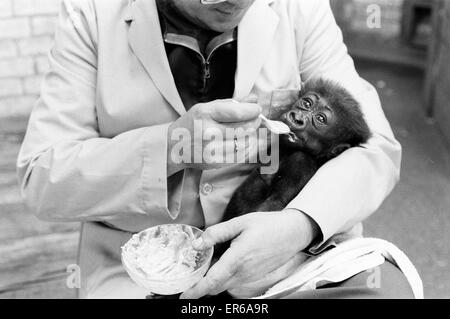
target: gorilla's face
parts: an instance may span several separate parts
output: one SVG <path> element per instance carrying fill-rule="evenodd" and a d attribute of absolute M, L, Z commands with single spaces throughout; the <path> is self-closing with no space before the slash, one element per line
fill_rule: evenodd
<path fill-rule="evenodd" d="M 286 112 L 282 115 L 280 119 L 289 126 L 291 130 L 295 135 L 293 138 L 283 137 L 283 142 L 291 147 L 306 150 L 314 154 L 322 153 L 328 146 L 330 141 L 335 141 L 338 137 L 338 131 L 337 127 L 338 119 L 338 114 L 327 102 L 327 101 L 316 92 L 312 91 L 301 96 L 297 102 Z"/>

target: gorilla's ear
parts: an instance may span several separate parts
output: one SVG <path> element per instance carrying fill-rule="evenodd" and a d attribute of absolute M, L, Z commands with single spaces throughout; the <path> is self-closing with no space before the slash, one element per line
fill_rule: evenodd
<path fill-rule="evenodd" d="M 332 149 L 330 153 L 331 153 L 331 157 L 333 157 L 333 158 L 338 156 L 351 147 L 350 144 L 344 143 L 345 144 L 340 144 L 336 146 L 333 148 Z"/>

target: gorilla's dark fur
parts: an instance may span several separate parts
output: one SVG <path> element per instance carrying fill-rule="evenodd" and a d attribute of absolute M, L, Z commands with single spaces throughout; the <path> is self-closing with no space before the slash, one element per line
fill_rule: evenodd
<path fill-rule="evenodd" d="M 298 100 L 280 115 L 279 119 L 287 124 L 296 136 L 295 141 L 284 136 L 280 140 L 280 163 L 278 172 L 272 175 L 262 175 L 257 168 L 234 193 L 225 212 L 224 220 L 228 220 L 234 217 L 253 212 L 272 211 L 281 211 L 296 197 L 321 166 L 327 161 L 339 155 L 346 150 L 352 147 L 356 147 L 366 142 L 370 137 L 370 131 L 362 113 L 359 104 L 346 89 L 331 81 L 322 79 L 316 79 L 306 83 L 300 92 Z"/>

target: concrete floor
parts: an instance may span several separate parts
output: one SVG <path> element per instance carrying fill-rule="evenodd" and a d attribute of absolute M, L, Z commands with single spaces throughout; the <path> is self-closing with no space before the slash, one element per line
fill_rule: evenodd
<path fill-rule="evenodd" d="M 426 298 L 450 298 L 450 149 L 448 141 L 445 141 L 433 121 L 426 118 L 423 103 L 423 76 L 421 72 L 389 65 L 383 65 L 360 61 L 357 65 L 360 75 L 378 87 L 384 110 L 403 148 L 402 176 L 400 182 L 378 212 L 365 223 L 366 236 L 378 237 L 391 241 L 404 250 L 419 270 L 424 282 Z"/>

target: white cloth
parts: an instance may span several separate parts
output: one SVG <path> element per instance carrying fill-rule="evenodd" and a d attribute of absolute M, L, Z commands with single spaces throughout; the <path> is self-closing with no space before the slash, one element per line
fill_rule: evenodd
<path fill-rule="evenodd" d="M 421 278 L 413 264 L 409 259 L 401 250 L 391 243 L 384 240 L 373 238 L 358 238 L 339 243 L 336 247 L 317 256 L 312 258 L 305 263 L 291 276 L 280 282 L 270 289 L 263 295 L 255 299 L 276 298 L 280 298 L 300 291 L 313 290 L 329 283 L 334 283 L 341 282 L 364 271 L 374 268 L 382 264 L 387 260 L 394 264 L 402 271 L 410 285 L 416 299 L 423 299 L 423 286 Z"/>

